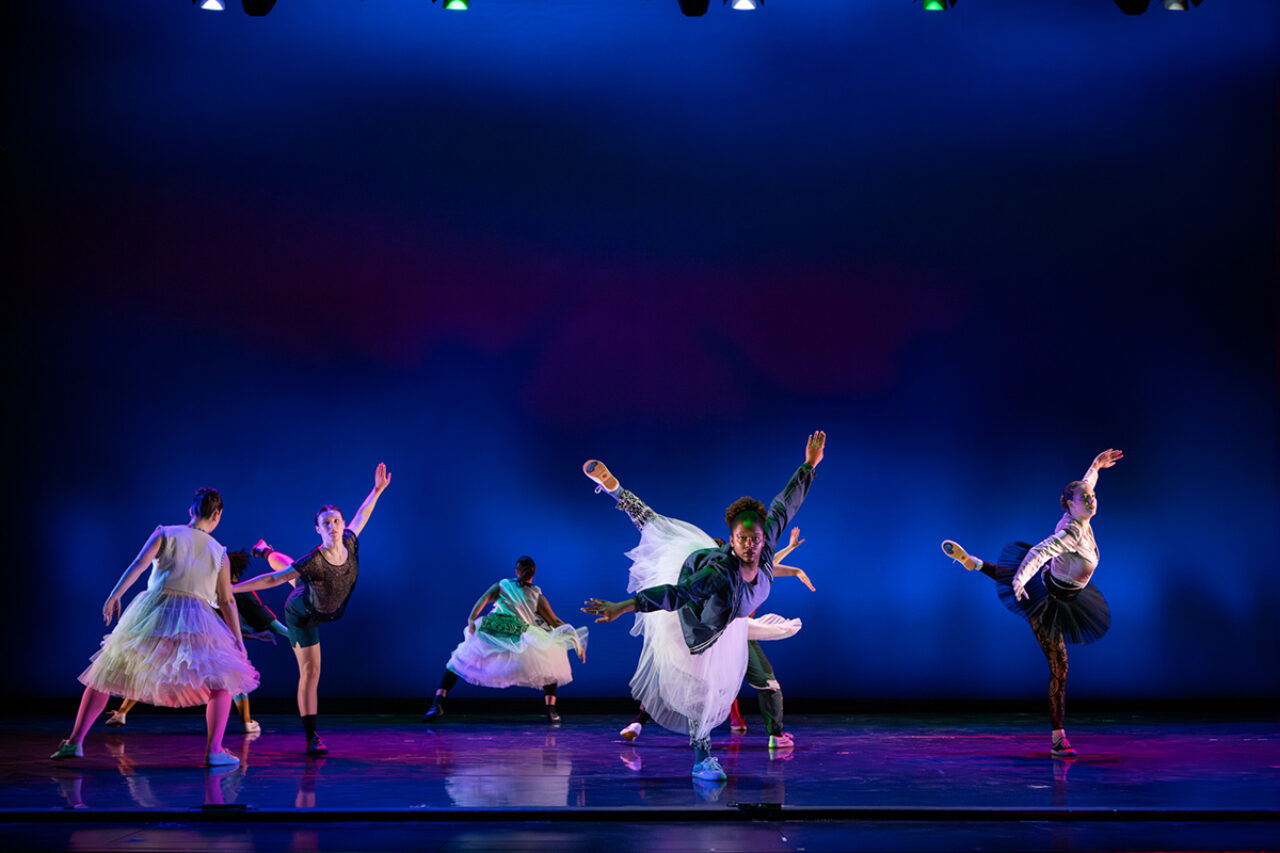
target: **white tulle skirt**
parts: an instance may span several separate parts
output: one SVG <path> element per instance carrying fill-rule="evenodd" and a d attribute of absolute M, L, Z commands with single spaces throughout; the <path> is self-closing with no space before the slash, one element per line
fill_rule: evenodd
<path fill-rule="evenodd" d="M 802 621 L 798 618 L 786 618 L 776 614 L 766 614 L 762 616 L 749 618 L 747 636 L 748 640 L 765 641 L 772 641 L 786 639 L 796 634 L 802 627 Z"/>
<path fill-rule="evenodd" d="M 136 596 L 123 612 L 115 629 L 103 638 L 100 650 L 91 657 L 91 664 L 79 677 L 80 682 L 95 690 L 157 706 L 188 707 L 207 703 L 213 691 L 228 690 L 233 696 L 256 689 L 260 676 L 236 643 L 229 628 L 206 601 L 198 597 L 162 590 L 148 590 Z"/>
<path fill-rule="evenodd" d="M 563 685 L 573 681 L 568 652 L 572 648 L 582 657 L 586 648 L 588 629 L 564 624 L 550 631 L 530 624 L 518 638 L 498 637 L 479 630 L 472 634 L 464 628 L 464 640 L 456 647 L 449 660 L 447 667 L 470 684 L 494 688 L 522 686 L 540 689 L 550 684 Z"/>
<path fill-rule="evenodd" d="M 646 712 L 661 726 L 699 741 L 708 739 L 711 730 L 725 720 L 740 689 L 747 665 L 747 618 L 735 618 L 712 646 L 696 656 L 690 652 L 684 638 L 678 611 L 637 612 L 631 633 L 643 637 L 641 655 L 631 683 L 632 694 L 643 706 Z M 682 521 L 658 516 L 645 525 L 639 545 L 626 555 L 632 560 L 628 591 L 677 582 L 684 560 L 694 551 L 717 545 L 702 529 Z"/>

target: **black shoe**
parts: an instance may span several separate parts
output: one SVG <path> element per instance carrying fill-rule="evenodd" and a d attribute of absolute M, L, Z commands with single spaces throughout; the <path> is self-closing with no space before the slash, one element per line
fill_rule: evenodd
<path fill-rule="evenodd" d="M 330 752 L 318 734 L 313 736 L 309 739 L 306 751 L 307 755 L 326 755 Z"/>
<path fill-rule="evenodd" d="M 546 711 L 547 721 L 551 726 L 560 726 L 562 722 L 561 716 L 554 706 L 548 706 Z"/>
<path fill-rule="evenodd" d="M 443 697 L 437 695 L 434 699 L 431 705 L 422 717 L 420 722 L 429 722 L 435 718 L 443 716 L 445 713 Z"/>

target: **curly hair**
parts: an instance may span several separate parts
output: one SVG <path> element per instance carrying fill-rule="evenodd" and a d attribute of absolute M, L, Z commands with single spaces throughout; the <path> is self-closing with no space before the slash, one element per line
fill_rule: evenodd
<path fill-rule="evenodd" d="M 1069 511 L 1069 505 L 1080 489 L 1088 484 L 1083 481 L 1076 480 L 1070 483 L 1065 487 L 1060 500 L 1061 507 L 1065 511 Z"/>
<path fill-rule="evenodd" d="M 241 578 L 250 561 L 250 555 L 243 549 L 235 551 L 228 551 L 227 555 L 229 562 L 229 569 L 230 579 L 232 583 L 237 583 Z"/>
<path fill-rule="evenodd" d="M 725 511 L 725 520 L 731 534 L 736 524 L 745 524 L 763 527 L 767 514 L 766 506 L 761 502 L 753 498 L 744 496 L 733 502 Z"/>

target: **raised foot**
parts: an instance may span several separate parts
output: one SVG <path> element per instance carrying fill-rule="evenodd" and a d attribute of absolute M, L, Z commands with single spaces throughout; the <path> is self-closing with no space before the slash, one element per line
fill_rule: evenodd
<path fill-rule="evenodd" d="M 437 696 L 432 704 L 424 714 L 419 722 L 429 722 L 445 714 L 444 701 L 440 696 Z"/>
<path fill-rule="evenodd" d="M 611 474 L 603 462 L 596 460 L 589 460 L 583 464 L 583 473 L 605 490 L 612 493 L 618 489 L 620 483 L 615 476 Z"/>
<path fill-rule="evenodd" d="M 126 725 L 126 714 L 118 711 L 112 711 L 109 716 L 104 722 L 104 725 L 108 727 L 118 727 Z"/>
<path fill-rule="evenodd" d="M 642 730 L 642 725 L 637 722 L 632 722 L 619 732 L 620 737 L 628 741 L 634 742 L 639 736 Z"/>
<path fill-rule="evenodd" d="M 960 563 L 966 570 L 971 571 L 976 570 L 980 567 L 980 563 L 968 554 L 959 544 L 952 540 L 944 540 L 941 545 L 944 554 Z"/>

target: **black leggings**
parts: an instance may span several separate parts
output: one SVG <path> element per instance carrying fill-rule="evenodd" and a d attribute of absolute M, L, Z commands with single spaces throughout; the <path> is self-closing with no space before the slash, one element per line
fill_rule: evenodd
<path fill-rule="evenodd" d="M 1068 672 L 1068 660 L 1065 640 L 1061 632 L 1051 632 L 1042 628 L 1036 620 L 1032 619 L 1030 625 L 1048 663 L 1050 674 L 1048 686 L 1048 704 L 1053 729 L 1063 729 L 1065 712 L 1065 689 Z M 994 564 L 983 562 L 980 568 L 983 573 L 993 578 L 998 567 Z"/>

